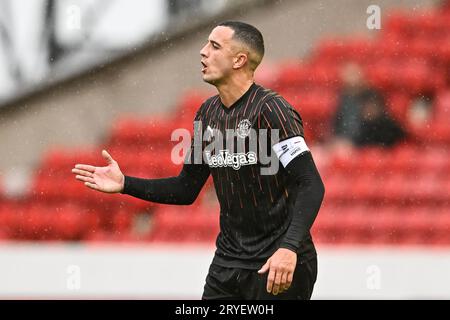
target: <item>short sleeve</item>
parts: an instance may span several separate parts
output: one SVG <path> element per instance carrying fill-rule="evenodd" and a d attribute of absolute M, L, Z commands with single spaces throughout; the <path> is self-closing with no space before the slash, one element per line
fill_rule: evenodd
<path fill-rule="evenodd" d="M 260 127 L 264 129 L 278 129 L 279 133 L 279 140 L 282 141 L 289 138 L 297 136 L 304 137 L 303 122 L 299 113 L 281 96 L 277 95 L 265 103 L 262 109 Z"/>
<path fill-rule="evenodd" d="M 270 133 L 271 147 L 274 151 L 282 164 L 285 167 L 296 157 L 310 150 L 306 144 L 304 137 L 303 121 L 299 113 L 281 96 L 275 96 L 266 103 L 260 116 L 261 116 L 260 129 L 267 129 Z M 278 131 L 275 135 L 273 130 Z"/>

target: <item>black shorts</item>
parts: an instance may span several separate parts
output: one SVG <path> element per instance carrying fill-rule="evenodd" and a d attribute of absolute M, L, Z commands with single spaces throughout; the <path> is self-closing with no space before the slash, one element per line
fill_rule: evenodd
<path fill-rule="evenodd" d="M 206 280 L 202 297 L 203 300 L 213 300 L 217 299 L 224 300 L 309 300 L 312 294 L 314 285 L 317 277 L 317 256 L 307 261 L 297 264 L 293 277 L 293 282 L 288 290 L 276 295 L 266 292 L 268 272 L 261 275 L 257 273 L 257 270 L 252 270 L 236 268 L 227 268 L 215 264 L 211 264 Z"/>

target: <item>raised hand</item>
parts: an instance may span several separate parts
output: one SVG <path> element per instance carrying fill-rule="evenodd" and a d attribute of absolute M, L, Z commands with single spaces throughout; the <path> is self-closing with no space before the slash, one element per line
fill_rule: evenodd
<path fill-rule="evenodd" d="M 123 191 L 124 185 L 124 177 L 117 163 L 109 154 L 106 150 L 102 150 L 102 155 L 109 165 L 102 167 L 96 167 L 91 165 L 81 164 L 76 164 L 72 171 L 72 173 L 76 174 L 76 179 L 82 181 L 88 187 L 95 190 L 107 193 L 118 193 Z"/>

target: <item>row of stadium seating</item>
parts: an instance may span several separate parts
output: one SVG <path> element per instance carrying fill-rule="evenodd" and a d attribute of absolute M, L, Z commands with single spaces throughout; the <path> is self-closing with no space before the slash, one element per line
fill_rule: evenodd
<path fill-rule="evenodd" d="M 401 145 L 387 151 L 381 148 L 369 147 L 359 149 L 357 153 L 349 155 L 331 154 L 328 160 L 329 164 L 325 170 L 329 171 L 327 175 L 338 173 L 355 172 L 359 174 L 364 171 L 381 174 L 387 170 L 391 170 L 390 177 L 392 174 L 405 175 L 415 175 L 419 173 L 436 173 L 443 178 L 450 173 L 450 149 L 442 147 L 426 147 L 410 145 Z"/>
<path fill-rule="evenodd" d="M 378 39 L 370 40 L 357 36 L 345 39 L 325 39 L 319 42 L 306 61 L 292 59 L 278 63 L 268 72 L 274 77 L 264 77 L 263 84 L 280 92 L 300 113 L 304 119 L 305 133 L 309 145 L 313 146 L 330 138 L 332 118 L 336 109 L 341 83 L 338 72 L 340 66 L 347 61 L 361 62 L 365 68 L 369 82 L 384 94 L 389 112 L 408 130 L 411 138 L 391 150 L 375 147 L 357 149 L 351 154 L 328 151 L 325 156 L 314 155 L 326 187 L 325 201 L 312 231 L 318 242 L 337 244 L 359 243 L 370 244 L 401 244 L 450 245 L 450 120 L 450 10 L 440 10 L 411 16 L 403 12 L 393 12 L 388 18 Z M 102 146 L 87 147 L 79 150 L 54 147 L 43 156 L 40 166 L 36 170 L 30 193 L 25 198 L 13 200 L 0 196 L 0 240 L 141 241 L 162 242 L 196 241 L 213 242 L 219 230 L 219 209 L 210 178 L 193 206 L 171 206 L 154 204 L 123 195 L 109 195 L 91 191 L 74 179 L 71 170 L 76 162 L 103 166 L 100 150 L 106 148 L 118 162 L 122 170 L 128 175 L 156 178 L 178 174 L 181 165 L 173 162 L 183 158 L 183 153 L 171 152 L 180 140 L 170 141 L 173 130 L 182 128 L 192 131 L 192 121 L 198 107 L 210 93 L 193 90 L 182 96 L 172 117 L 139 117 L 124 115 L 113 123 L 109 136 Z M 411 101 L 422 95 L 434 95 L 432 120 L 422 127 L 412 129 L 408 124 L 407 113 Z M 191 141 L 182 141 L 185 147 Z"/>
<path fill-rule="evenodd" d="M 394 59 L 386 57 L 381 58 L 364 65 L 367 78 L 371 83 L 387 92 L 394 92 L 399 91 L 414 95 L 419 94 L 423 92 L 436 91 L 445 87 L 446 78 L 441 65 L 435 65 L 426 59 L 416 60 L 407 57 L 403 55 Z M 332 94 L 339 88 L 340 82 L 338 71 L 339 71 L 339 64 L 332 64 L 326 60 L 307 64 L 303 64 L 299 61 L 290 61 L 281 65 L 279 72 L 279 79 L 274 86 L 279 91 L 284 91 L 290 89 L 302 90 L 306 92 L 299 91 L 301 94 L 306 93 L 311 89 L 313 92 L 324 91 L 328 94 Z"/>
<path fill-rule="evenodd" d="M 133 232 L 133 219 L 137 216 L 124 209 L 107 211 L 94 211 L 90 208 L 74 205 L 65 205 L 60 207 L 37 205 L 27 207 L 23 206 L 1 205 L 0 210 L 0 239 L 33 240 L 86 240 L 141 241 L 168 242 L 191 241 L 213 241 L 219 232 L 218 208 L 213 206 L 185 207 L 181 210 L 177 207 L 160 207 L 153 211 L 150 219 L 146 221 L 146 228 L 152 232 Z M 366 204 L 331 205 L 327 202 L 322 208 L 315 225 L 313 235 L 321 241 L 333 243 L 355 243 L 425 244 L 443 244 L 450 245 L 450 217 L 448 206 L 397 206 L 381 205 L 377 207 Z"/>
<path fill-rule="evenodd" d="M 319 242 L 338 244 L 355 243 L 421 245 L 450 245 L 450 216 L 448 205 L 441 207 L 422 207 L 418 206 L 406 207 L 396 207 L 382 206 L 374 211 L 373 207 L 352 204 L 351 206 L 335 207 L 324 205 L 315 225 L 313 234 Z"/>

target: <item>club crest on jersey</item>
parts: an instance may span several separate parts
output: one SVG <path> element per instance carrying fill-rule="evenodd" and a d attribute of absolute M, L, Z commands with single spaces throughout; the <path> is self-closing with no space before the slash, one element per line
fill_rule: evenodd
<path fill-rule="evenodd" d="M 244 119 L 240 121 L 238 125 L 237 132 L 238 137 L 243 138 L 247 137 L 249 135 L 251 127 L 251 123 L 248 119 Z"/>

